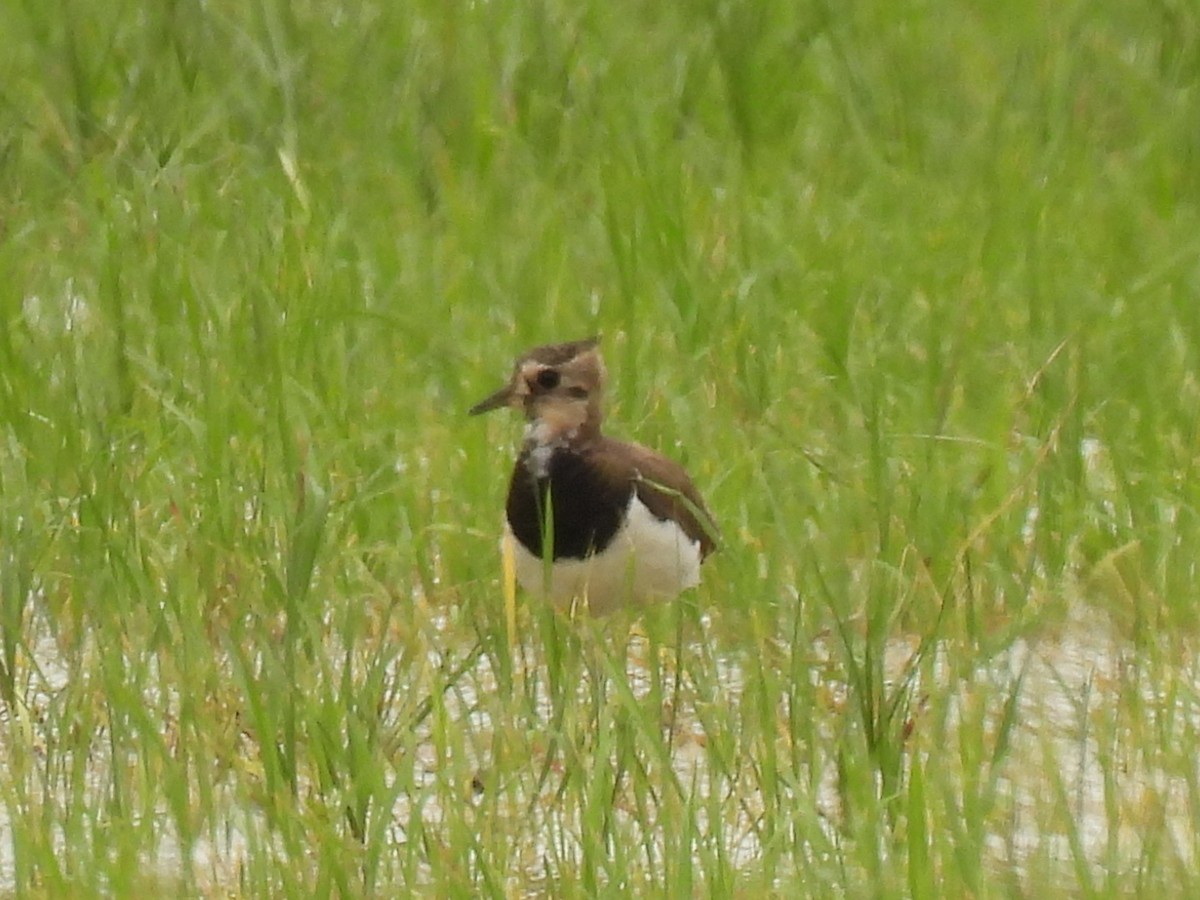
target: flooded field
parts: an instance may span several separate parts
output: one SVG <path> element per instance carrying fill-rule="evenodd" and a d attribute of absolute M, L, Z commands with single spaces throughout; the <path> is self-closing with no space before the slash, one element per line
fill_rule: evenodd
<path fill-rule="evenodd" d="M 1055 635 L 1038 641 L 1016 640 L 1008 650 L 969 670 L 950 661 L 951 648 L 934 647 L 915 668 L 916 640 L 890 643 L 883 667 L 891 685 L 908 684 L 905 766 L 919 753 L 927 784 L 949 794 L 945 802 L 988 805 L 968 818 L 988 823 L 985 832 L 959 837 L 978 841 L 988 877 L 1014 886 L 1046 879 L 1103 883 L 1107 874 L 1148 864 L 1189 869 L 1197 856 L 1198 769 L 1189 744 L 1173 755 L 1136 732 L 1152 728 L 1190 740 L 1200 724 L 1196 671 L 1177 672 L 1174 679 L 1153 681 L 1097 615 L 1080 612 Z M 677 792 L 699 853 L 721 855 L 733 872 L 756 869 L 769 839 L 760 758 L 722 758 L 717 746 L 731 743 L 709 711 L 747 704 L 745 663 L 721 657 L 703 679 L 688 668 L 666 687 L 661 720 L 669 766 L 635 778 L 656 782 L 645 795 L 632 788 L 616 745 L 595 732 L 593 705 L 628 690 L 630 702 L 651 703 L 655 693 L 646 640 L 635 635 L 627 642 L 624 679 L 598 666 L 580 673 L 576 710 L 558 711 L 542 680 L 524 738 L 531 755 L 515 766 L 496 727 L 498 680 L 487 655 L 479 655 L 448 684 L 436 714 L 423 716 L 397 751 L 389 778 L 397 786 L 381 846 L 390 877 L 415 887 L 431 883 L 424 864 L 411 865 L 413 834 L 429 835 L 466 818 L 478 827 L 508 829 L 507 893 L 538 895 L 569 875 L 586 849 L 589 813 L 563 783 L 596 774 L 608 794 L 607 827 L 651 868 L 680 853 L 679 823 L 640 805 Z M 94 735 L 85 758 L 62 750 L 53 708 L 71 676 L 52 639 L 36 643 L 36 672 L 22 692 L 23 705 L 3 721 L 3 756 L 32 758 L 23 783 L 13 784 L 11 768 L 0 772 L 0 888 L 13 891 L 19 883 L 21 845 L 14 840 L 13 817 L 76 801 L 102 810 L 113 789 L 113 765 L 136 765 L 135 758 L 114 760 L 103 733 Z M 793 803 L 809 806 L 811 824 L 775 875 L 777 886 L 804 882 L 808 868 L 833 864 L 855 839 L 838 765 L 848 717 L 856 716 L 850 680 L 840 680 L 837 648 L 817 643 L 809 676 L 822 704 L 807 710 L 778 709 L 777 752 L 781 758 L 803 754 L 807 781 L 792 780 L 786 789 Z M 297 849 L 272 836 L 269 817 L 259 805 L 247 803 L 246 782 L 263 784 L 255 770 L 256 738 L 247 730 L 237 742 L 247 756 L 217 780 L 196 790 L 210 795 L 215 815 L 185 849 L 165 802 L 147 811 L 140 842 L 142 863 L 166 884 L 185 882 L 206 893 L 232 890 L 243 881 L 247 854 L 270 847 L 283 857 Z M 817 723 L 800 747 L 786 725 L 796 712 Z M 89 840 L 98 840 L 104 824 L 93 821 Z M 58 832 L 51 839 L 65 849 L 69 836 Z M 428 664 L 435 669 L 446 661 L 431 652 Z M 171 741 L 171 722 L 163 722 L 162 740 Z M 461 742 L 445 740 L 448 729 L 462 735 Z M 518 678 L 536 680 L 544 675 L 529 670 Z M 706 655 L 692 647 L 692 667 Z M 317 784 L 304 781 L 300 792 L 317 791 Z"/>

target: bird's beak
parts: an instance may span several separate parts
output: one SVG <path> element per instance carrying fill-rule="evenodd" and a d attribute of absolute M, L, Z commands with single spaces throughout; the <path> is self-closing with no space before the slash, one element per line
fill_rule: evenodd
<path fill-rule="evenodd" d="M 510 383 L 492 394 L 472 407 L 469 411 L 470 416 L 477 415 L 512 404 L 514 393 L 514 386 Z"/>

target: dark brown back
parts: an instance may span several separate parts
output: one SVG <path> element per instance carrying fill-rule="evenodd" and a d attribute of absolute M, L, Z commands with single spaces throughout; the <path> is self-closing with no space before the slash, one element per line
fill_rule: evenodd
<path fill-rule="evenodd" d="M 715 550 L 717 533 L 716 525 L 703 500 L 684 468 L 676 462 L 640 445 L 601 437 L 584 452 L 592 453 L 596 465 L 603 467 L 614 482 L 628 483 L 635 489 L 640 500 L 655 517 L 678 522 L 690 539 L 699 542 L 702 559 Z"/>

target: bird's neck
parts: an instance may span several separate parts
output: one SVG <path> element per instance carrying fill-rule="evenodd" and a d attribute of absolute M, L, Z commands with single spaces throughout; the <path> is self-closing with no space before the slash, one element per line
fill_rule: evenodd
<path fill-rule="evenodd" d="M 524 435 L 524 445 L 526 464 L 532 474 L 539 479 L 549 477 L 550 460 L 557 451 L 579 451 L 600 437 L 599 423 L 591 417 L 581 420 L 558 419 L 552 416 L 542 416 L 528 421 Z"/>

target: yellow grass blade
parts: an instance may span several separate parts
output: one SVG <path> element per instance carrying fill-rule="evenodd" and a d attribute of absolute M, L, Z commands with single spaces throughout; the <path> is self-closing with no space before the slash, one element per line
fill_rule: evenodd
<path fill-rule="evenodd" d="M 512 647 L 516 647 L 516 588 L 515 555 L 512 535 L 506 531 L 502 543 L 502 584 L 505 607 L 505 614 L 506 628 L 509 642 Z"/>

